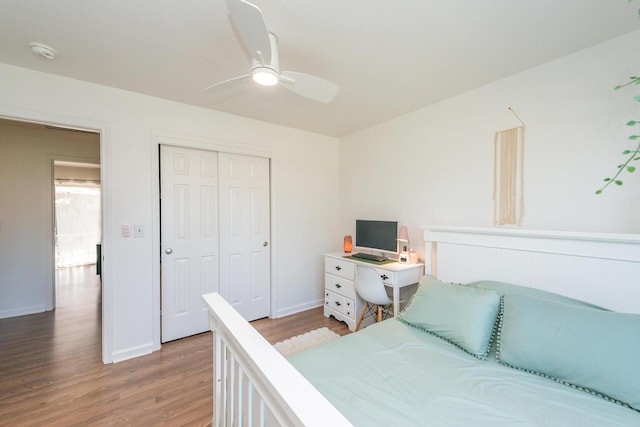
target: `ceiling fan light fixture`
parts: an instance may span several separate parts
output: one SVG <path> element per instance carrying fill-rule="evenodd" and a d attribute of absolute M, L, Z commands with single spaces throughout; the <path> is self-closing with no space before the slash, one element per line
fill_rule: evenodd
<path fill-rule="evenodd" d="M 268 67 L 257 67 L 252 70 L 252 79 L 258 84 L 264 86 L 273 86 L 277 84 L 279 80 L 278 73 L 274 70 Z"/>
<path fill-rule="evenodd" d="M 280 73 L 277 38 L 274 34 L 268 31 L 262 11 L 248 0 L 226 0 L 229 11 L 231 21 L 242 42 L 251 56 L 251 64 L 250 73 L 222 81 L 206 87 L 203 91 L 231 83 L 248 80 L 250 76 L 255 84 L 266 86 L 278 85 L 296 94 L 316 102 L 331 103 L 340 89 L 337 85 L 320 77 L 299 72 L 285 70 Z"/>

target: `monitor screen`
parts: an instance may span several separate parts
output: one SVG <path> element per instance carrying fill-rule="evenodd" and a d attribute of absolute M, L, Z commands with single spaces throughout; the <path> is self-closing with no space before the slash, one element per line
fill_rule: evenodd
<path fill-rule="evenodd" d="M 397 239 L 398 225 L 397 221 L 358 220 L 356 220 L 356 241 L 355 243 L 356 247 L 396 253 L 397 251 Z"/>

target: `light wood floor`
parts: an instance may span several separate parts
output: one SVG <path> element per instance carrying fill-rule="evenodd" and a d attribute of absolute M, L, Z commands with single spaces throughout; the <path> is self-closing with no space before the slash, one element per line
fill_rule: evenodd
<path fill-rule="evenodd" d="M 141 426 L 162 425 L 179 426 L 186 425 L 205 426 L 210 424 L 212 412 L 212 333 L 206 333 L 164 344 L 161 350 L 150 355 L 114 364 L 104 365 L 101 360 L 101 328 L 100 287 L 93 268 L 75 268 L 59 272 L 57 310 L 50 312 L 0 320 L 0 426 L 42 426 L 130 425 Z M 346 325 L 333 319 L 324 318 L 321 307 L 280 319 L 262 319 L 252 323 L 270 343 L 274 343 L 325 325 L 341 335 L 349 333 Z"/>

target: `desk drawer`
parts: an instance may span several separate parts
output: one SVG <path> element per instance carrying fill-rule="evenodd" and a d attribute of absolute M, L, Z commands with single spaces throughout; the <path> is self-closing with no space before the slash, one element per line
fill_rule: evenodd
<path fill-rule="evenodd" d="M 349 261 L 337 258 L 329 257 L 325 257 L 325 272 L 350 280 L 354 280 L 355 276 L 355 264 Z"/>
<path fill-rule="evenodd" d="M 326 273 L 325 276 L 325 289 L 331 291 L 349 298 L 354 299 L 355 297 L 355 288 L 353 280 L 348 280 L 341 277 Z"/>
<path fill-rule="evenodd" d="M 375 270 L 379 273 L 378 274 L 382 279 L 384 284 L 391 286 L 395 283 L 395 272 L 394 272 L 387 270 L 377 269 Z"/>

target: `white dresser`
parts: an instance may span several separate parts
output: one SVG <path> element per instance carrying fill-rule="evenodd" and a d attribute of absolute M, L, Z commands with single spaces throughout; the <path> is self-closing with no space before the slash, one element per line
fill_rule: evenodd
<path fill-rule="evenodd" d="M 394 314 L 399 312 L 400 288 L 417 283 L 423 274 L 424 264 L 403 264 L 396 262 L 385 264 L 372 263 L 351 258 L 346 258 L 349 254 L 339 252 L 325 255 L 325 296 L 324 313 L 325 317 L 333 316 L 337 319 L 346 323 L 351 331 L 355 330 L 356 323 L 364 303 L 357 295 L 355 289 L 356 264 L 366 265 L 376 269 L 382 278 L 385 285 L 393 289 Z"/>

